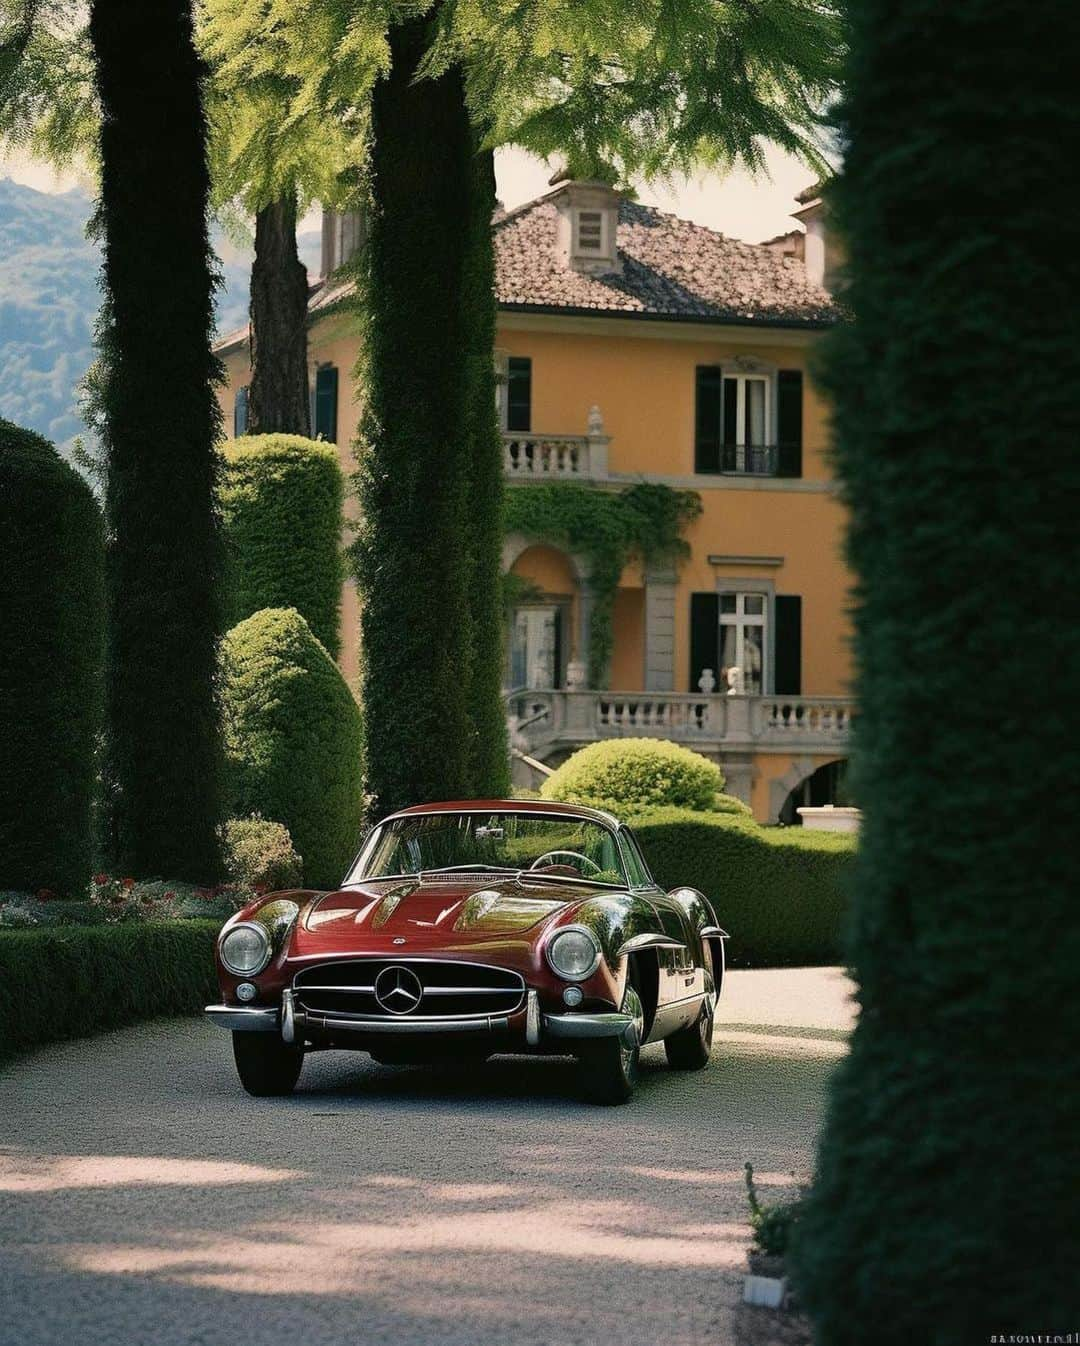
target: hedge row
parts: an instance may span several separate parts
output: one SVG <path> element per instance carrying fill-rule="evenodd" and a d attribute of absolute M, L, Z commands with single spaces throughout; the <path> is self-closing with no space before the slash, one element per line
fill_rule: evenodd
<path fill-rule="evenodd" d="M 710 899 L 721 926 L 731 935 L 727 950 L 731 967 L 832 965 L 843 961 L 845 920 L 857 841 L 854 837 L 792 828 L 767 828 L 734 814 L 710 814 L 667 807 L 627 817 L 657 881 L 667 890 L 682 884 L 700 889 Z"/>
<path fill-rule="evenodd" d="M 226 626 L 232 626 L 263 608 L 295 607 L 324 646 L 335 659 L 340 649 L 339 614 L 343 566 L 341 540 L 344 481 L 334 446 L 294 435 L 267 434 L 238 438 L 224 447 L 225 469 L 221 498 L 226 544 Z"/>
<path fill-rule="evenodd" d="M 0 608 L 4 613 L 0 664 L 0 889 L 49 889 L 64 895 L 80 890 L 91 867 L 91 809 L 94 790 L 95 746 L 101 720 L 104 582 L 103 528 L 100 511 L 89 487 L 44 438 L 0 419 Z"/>
<path fill-rule="evenodd" d="M 217 996 L 213 951 L 221 922 L 194 920 L 0 931 L 0 1058 L 55 1040 L 84 1036 L 156 1016 L 196 1013 Z"/>

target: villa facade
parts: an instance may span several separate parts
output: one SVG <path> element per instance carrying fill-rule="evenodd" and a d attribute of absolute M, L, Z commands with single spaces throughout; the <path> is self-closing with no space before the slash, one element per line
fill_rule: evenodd
<path fill-rule="evenodd" d="M 504 566 L 522 581 L 507 632 L 506 692 L 519 783 L 536 783 L 540 764 L 555 765 L 578 746 L 604 737 L 652 735 L 674 739 L 720 761 L 731 792 L 748 801 L 761 821 L 793 821 L 796 804 L 834 802 L 852 725 L 847 609 L 850 579 L 842 557 L 844 514 L 830 473 L 828 407 L 812 376 L 815 350 L 838 314 L 828 286 L 834 264 L 818 196 L 804 192 L 796 215 L 805 227 L 763 244 L 747 244 L 628 200 L 597 182 L 564 182 L 539 200 L 496 216 L 499 400 L 508 488 L 517 492 L 563 483 L 613 493 L 643 481 L 696 492 L 702 511 L 683 531 L 690 555 L 677 563 L 627 563 L 615 593 L 610 664 L 602 686 L 589 686 L 586 670 L 594 596 L 588 557 L 522 531 L 505 538 Z M 336 443 L 347 472 L 359 415 L 350 380 L 358 351 L 355 324 L 340 306 L 348 288 L 333 273 L 363 239 L 360 217 L 326 215 L 323 230 L 323 276 L 313 288 L 309 312 L 313 431 Z M 249 366 L 246 331 L 220 343 L 229 381 L 222 394 L 228 426 L 243 434 Z M 348 584 L 343 595 L 343 671 L 357 677 L 358 614 L 355 590 Z"/>

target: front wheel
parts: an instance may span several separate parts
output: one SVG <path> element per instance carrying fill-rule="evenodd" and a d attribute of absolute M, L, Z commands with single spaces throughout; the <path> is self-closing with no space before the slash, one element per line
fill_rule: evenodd
<path fill-rule="evenodd" d="M 703 1069 L 710 1059 L 713 1034 L 714 1016 L 706 999 L 695 1023 L 676 1032 L 664 1040 L 665 1049 L 669 1065 L 674 1069 L 690 1071 Z"/>
<path fill-rule="evenodd" d="M 302 1067 L 304 1055 L 303 1051 L 286 1044 L 275 1034 L 234 1031 L 232 1035 L 234 1057 L 241 1084 L 248 1093 L 256 1097 L 284 1096 L 293 1092 Z"/>
<path fill-rule="evenodd" d="M 628 1045 L 622 1036 L 597 1039 L 584 1046 L 578 1058 L 584 1095 L 589 1101 L 608 1106 L 626 1103 L 633 1093 L 638 1081 L 641 1037 L 643 1032 L 644 1014 L 640 999 L 632 986 L 627 986 L 622 1005 L 623 1012 L 631 1014 L 635 1020 L 632 1046 Z"/>

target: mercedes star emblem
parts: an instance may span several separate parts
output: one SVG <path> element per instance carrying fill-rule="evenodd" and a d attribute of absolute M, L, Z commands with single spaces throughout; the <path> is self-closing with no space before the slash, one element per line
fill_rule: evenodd
<path fill-rule="evenodd" d="M 374 984 L 374 992 L 376 1001 L 386 1012 L 397 1015 L 409 1013 L 419 1005 L 423 994 L 423 987 L 416 974 L 406 967 L 390 966 L 380 972 Z"/>

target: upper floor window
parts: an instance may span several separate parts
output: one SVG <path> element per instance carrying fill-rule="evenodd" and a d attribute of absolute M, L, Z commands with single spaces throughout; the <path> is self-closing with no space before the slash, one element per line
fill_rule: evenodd
<path fill-rule="evenodd" d="M 801 476 L 802 406 L 802 373 L 798 370 L 781 370 L 776 373 L 730 369 L 717 366 L 698 366 L 696 373 L 695 441 L 695 468 L 696 472 L 784 476 Z"/>
<path fill-rule="evenodd" d="M 313 399 L 313 431 L 316 437 L 333 443 L 337 442 L 338 384 L 338 368 L 331 364 L 317 367 Z"/>
<path fill-rule="evenodd" d="M 504 429 L 513 432 L 528 433 L 531 429 L 532 358 L 511 356 L 507 359 L 505 381 L 505 394 L 503 404 Z"/>

